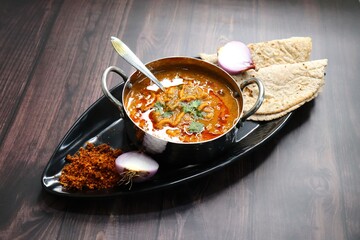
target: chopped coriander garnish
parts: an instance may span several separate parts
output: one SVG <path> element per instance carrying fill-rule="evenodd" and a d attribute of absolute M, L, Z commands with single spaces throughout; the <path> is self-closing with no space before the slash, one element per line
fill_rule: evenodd
<path fill-rule="evenodd" d="M 195 99 L 197 100 L 192 100 L 194 101 L 190 102 L 190 106 L 194 108 L 198 108 L 201 104 L 201 100 Z"/>
<path fill-rule="evenodd" d="M 164 112 L 161 116 L 165 118 L 168 118 L 172 116 L 173 114 L 173 112 L 169 111 L 165 111 L 167 112 Z"/>
<path fill-rule="evenodd" d="M 204 127 L 204 125 L 203 124 L 199 122 L 193 122 L 195 121 L 191 122 L 189 126 L 188 131 L 192 133 L 199 133 L 203 131 Z"/>
<path fill-rule="evenodd" d="M 165 107 L 163 103 L 162 105 L 162 103 L 158 101 L 159 102 L 156 102 L 154 106 L 155 110 L 156 111 L 160 113 L 161 115 L 164 111 L 164 107 Z"/>
<path fill-rule="evenodd" d="M 201 111 L 197 109 L 201 104 L 201 100 L 194 100 L 188 103 L 182 103 L 183 111 L 183 112 L 192 114 L 195 118 L 202 118 L 204 115 L 205 114 Z"/>
<path fill-rule="evenodd" d="M 167 118 L 168 118 L 173 115 L 173 112 L 171 111 L 165 111 L 165 107 L 166 107 L 165 105 L 158 101 L 158 102 L 155 103 L 154 107 L 155 111 L 156 111 L 161 114 L 162 117 Z"/>

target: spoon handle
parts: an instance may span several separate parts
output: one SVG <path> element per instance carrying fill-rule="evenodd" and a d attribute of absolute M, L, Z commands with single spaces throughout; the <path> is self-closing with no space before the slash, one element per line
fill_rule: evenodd
<path fill-rule="evenodd" d="M 120 56 L 130 64 L 141 72 L 146 76 L 153 82 L 163 91 L 164 91 L 164 87 L 163 86 L 158 80 L 150 71 L 140 60 L 126 45 L 126 44 L 121 41 L 121 40 L 117 38 L 112 36 L 111 39 L 112 44 L 115 49 Z"/>

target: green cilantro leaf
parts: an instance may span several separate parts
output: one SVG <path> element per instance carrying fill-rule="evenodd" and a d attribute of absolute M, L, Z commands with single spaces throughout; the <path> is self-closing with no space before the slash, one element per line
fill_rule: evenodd
<path fill-rule="evenodd" d="M 194 100 L 189 103 L 183 103 L 182 102 L 183 112 L 192 114 L 195 118 L 202 118 L 204 115 L 205 114 L 201 111 L 197 109 L 201 104 L 201 100 Z"/>
<path fill-rule="evenodd" d="M 163 118 L 168 118 L 172 116 L 173 114 L 173 112 L 171 111 L 165 111 L 166 106 L 162 103 L 158 101 L 158 102 L 155 103 L 154 107 L 155 111 L 160 113 Z"/>
<path fill-rule="evenodd" d="M 167 112 L 164 112 L 161 116 L 165 118 L 170 118 L 173 114 L 173 112 L 169 111 L 165 111 Z"/>
<path fill-rule="evenodd" d="M 190 104 L 191 107 L 194 108 L 198 108 L 201 104 L 201 100 L 196 99 L 198 100 L 193 100 Z"/>
<path fill-rule="evenodd" d="M 164 107 L 165 107 L 163 103 L 162 105 L 162 103 L 158 101 L 159 102 L 156 102 L 154 106 L 155 110 L 156 111 L 160 113 L 161 115 L 164 111 Z"/>
<path fill-rule="evenodd" d="M 189 126 L 188 131 L 192 133 L 199 133 L 203 131 L 204 130 L 204 126 L 203 124 L 199 122 L 193 122 L 195 121 L 191 122 Z"/>

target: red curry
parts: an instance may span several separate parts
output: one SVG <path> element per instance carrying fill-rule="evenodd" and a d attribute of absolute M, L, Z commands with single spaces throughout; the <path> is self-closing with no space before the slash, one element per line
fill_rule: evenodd
<path fill-rule="evenodd" d="M 165 91 L 163 92 L 150 82 L 149 78 L 144 78 L 134 83 L 131 88 L 125 99 L 125 107 L 131 119 L 143 130 L 153 135 L 163 139 L 175 142 L 197 142 L 210 140 L 224 134 L 233 127 L 239 117 L 239 103 L 232 90 L 222 82 L 206 74 L 189 71 L 185 69 L 178 69 L 175 71 L 166 71 L 155 74 L 165 87 Z"/>

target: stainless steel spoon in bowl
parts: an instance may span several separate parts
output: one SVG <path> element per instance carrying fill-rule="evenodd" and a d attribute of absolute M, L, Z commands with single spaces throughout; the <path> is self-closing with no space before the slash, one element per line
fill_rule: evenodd
<path fill-rule="evenodd" d="M 164 87 L 160 82 L 151 72 L 141 61 L 121 40 L 117 38 L 112 36 L 111 39 L 112 44 L 115 49 L 120 56 L 130 64 L 145 75 L 146 76 L 153 82 L 163 91 L 164 91 Z"/>

